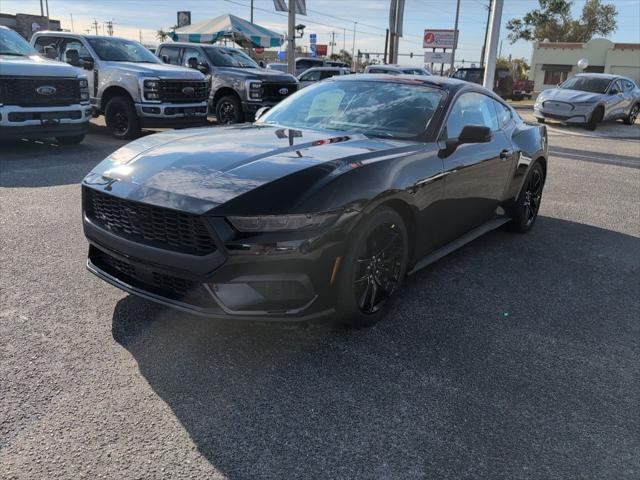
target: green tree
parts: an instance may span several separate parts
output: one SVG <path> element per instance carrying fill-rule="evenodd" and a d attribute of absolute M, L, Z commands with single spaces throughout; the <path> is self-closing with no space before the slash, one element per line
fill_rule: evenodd
<path fill-rule="evenodd" d="M 158 30 L 156 34 L 156 38 L 161 42 L 165 42 L 169 35 L 169 33 L 161 29 L 159 30 Z"/>
<path fill-rule="evenodd" d="M 512 60 L 512 69 L 514 80 L 526 79 L 529 71 L 530 67 L 526 60 L 523 58 L 516 58 Z"/>
<path fill-rule="evenodd" d="M 580 18 L 574 19 L 571 14 L 571 7 L 573 3 L 571 0 L 538 0 L 540 8 L 530 11 L 521 18 L 512 18 L 505 27 L 510 32 L 508 37 L 512 44 L 518 40 L 537 41 L 548 40 L 552 42 L 586 42 L 597 35 L 607 36 L 617 29 L 616 17 L 618 13 L 614 3 L 603 4 L 601 0 L 587 0 L 582 10 Z"/>
<path fill-rule="evenodd" d="M 341 49 L 339 53 L 330 55 L 329 59 L 332 60 L 336 61 L 340 61 L 344 63 L 349 66 L 351 66 L 353 61 L 351 54 L 347 51 L 343 49 Z"/>

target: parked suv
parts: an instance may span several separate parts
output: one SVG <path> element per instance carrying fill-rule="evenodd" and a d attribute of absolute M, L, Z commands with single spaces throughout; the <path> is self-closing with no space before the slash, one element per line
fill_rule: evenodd
<path fill-rule="evenodd" d="M 87 71 L 91 101 L 97 114 L 104 114 L 106 123 L 115 137 L 128 139 L 136 137 L 142 127 L 155 128 L 159 127 L 180 128 L 206 124 L 208 89 L 206 79 L 202 73 L 182 67 L 165 65 L 140 43 L 116 37 L 83 35 L 63 32 L 45 31 L 36 33 L 31 40 L 33 46 L 47 57 L 60 60 Z"/>
<path fill-rule="evenodd" d="M 9 28 L 0 26 L 0 139 L 35 137 L 55 137 L 59 144 L 72 144 L 81 142 L 84 138 L 91 115 L 87 78 L 83 73 L 68 65 L 42 58 L 19 34 Z"/>
<path fill-rule="evenodd" d="M 219 123 L 229 124 L 250 121 L 261 107 L 274 105 L 298 89 L 298 84 L 296 78 L 288 74 L 262 68 L 248 56 L 238 49 L 220 46 L 176 42 L 160 44 L 156 52 L 163 62 L 175 65 L 189 66 L 209 75 L 210 86 L 209 109 L 216 117 Z"/>
<path fill-rule="evenodd" d="M 498 95 L 504 99 L 512 98 L 513 94 L 513 78 L 509 69 L 507 68 L 496 68 L 495 73 L 493 91 Z M 459 79 L 478 84 L 482 84 L 484 76 L 484 68 L 471 67 L 469 68 L 460 68 L 451 76 L 454 78 Z"/>

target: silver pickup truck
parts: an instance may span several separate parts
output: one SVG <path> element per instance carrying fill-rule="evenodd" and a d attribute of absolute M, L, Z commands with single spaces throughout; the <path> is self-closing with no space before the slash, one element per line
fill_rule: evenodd
<path fill-rule="evenodd" d="M 87 71 L 91 101 L 97 114 L 104 114 L 107 126 L 115 137 L 127 139 L 136 137 L 142 128 L 182 128 L 207 124 L 208 85 L 203 74 L 191 69 L 163 64 L 157 57 L 138 42 L 110 36 L 98 36 L 52 31 L 42 31 L 35 34 L 31 41 L 32 45 L 46 57 L 56 59 Z"/>
<path fill-rule="evenodd" d="M 35 138 L 55 137 L 59 144 L 72 144 L 81 142 L 85 136 L 88 124 L 92 114 L 89 98 L 87 78 L 85 74 L 70 66 L 59 62 L 44 59 L 16 32 L 6 27 L 0 26 L 0 139 Z"/>

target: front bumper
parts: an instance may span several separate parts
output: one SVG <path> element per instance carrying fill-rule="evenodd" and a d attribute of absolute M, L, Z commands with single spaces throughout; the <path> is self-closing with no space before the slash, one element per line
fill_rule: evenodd
<path fill-rule="evenodd" d="M 71 136 L 85 134 L 88 129 L 88 125 L 92 115 L 92 106 L 79 104 L 78 105 L 51 107 L 25 107 L 9 105 L 0 106 L 0 139 L 35 138 Z"/>
<path fill-rule="evenodd" d="M 539 104 L 535 104 L 533 113 L 536 118 L 555 120 L 561 122 L 569 124 L 585 124 L 591 116 L 593 108 L 578 107 L 570 106 L 563 106 L 556 108 Z"/>
<path fill-rule="evenodd" d="M 135 105 L 137 113 L 143 128 L 183 128 L 195 126 L 207 125 L 207 103 L 203 101 L 194 103 L 138 103 Z"/>
<path fill-rule="evenodd" d="M 88 270 L 109 283 L 125 291 L 174 308 L 207 317 L 239 320 L 284 321 L 305 321 L 332 315 L 335 311 L 332 300 L 336 295 L 333 270 L 337 257 L 343 255 L 344 237 L 339 228 L 310 239 L 304 239 L 279 241 L 271 235 L 262 239 L 237 241 L 232 239 L 231 229 L 223 218 L 212 219 L 210 224 L 216 238 L 217 250 L 210 254 L 197 256 L 160 249 L 125 239 L 97 225 L 84 215 L 84 232 L 90 244 L 87 266 Z"/>

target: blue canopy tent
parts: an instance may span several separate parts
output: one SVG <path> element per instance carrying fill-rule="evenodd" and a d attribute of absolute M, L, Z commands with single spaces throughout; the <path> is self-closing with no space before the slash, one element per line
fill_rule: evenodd
<path fill-rule="evenodd" d="M 171 36 L 174 41 L 179 41 L 199 43 L 213 43 L 223 38 L 228 38 L 244 47 L 261 47 L 268 48 L 281 46 L 284 42 L 284 36 L 231 14 L 226 14 L 213 19 L 200 22 L 177 29 L 173 32 Z"/>

